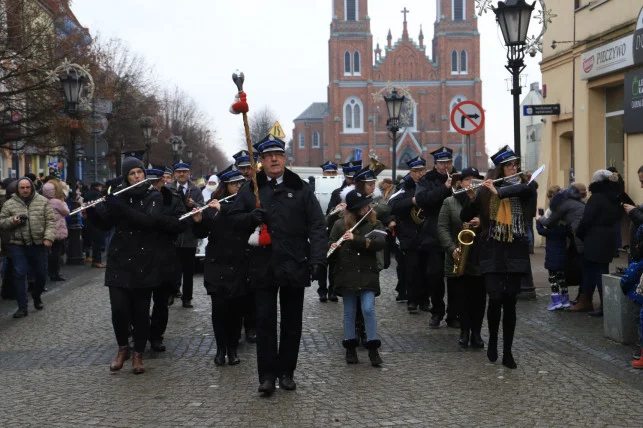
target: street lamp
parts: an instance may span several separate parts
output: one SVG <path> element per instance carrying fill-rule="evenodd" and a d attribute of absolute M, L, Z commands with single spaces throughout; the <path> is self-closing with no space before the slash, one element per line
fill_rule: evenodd
<path fill-rule="evenodd" d="M 394 87 L 389 96 L 384 96 L 389 117 L 387 121 L 387 128 L 392 134 L 393 145 L 392 156 L 392 177 L 394 184 L 396 181 L 396 172 L 397 166 L 396 155 L 397 143 L 396 145 L 397 133 L 399 130 L 399 118 L 402 106 L 405 101 L 405 96 L 400 96 Z"/>
<path fill-rule="evenodd" d="M 186 153 L 188 160 L 192 160 L 193 154 L 193 152 L 191 148 L 187 148 Z"/>
<path fill-rule="evenodd" d="M 504 67 L 511 73 L 513 82 L 511 94 L 513 95 L 514 135 L 514 153 L 519 157 L 521 156 L 520 137 L 520 96 L 522 92 L 520 84 L 520 74 L 526 66 L 524 60 L 527 35 L 532 13 L 535 7 L 535 1 L 531 6 L 523 0 L 507 0 L 506 2 L 500 1 L 497 7 L 493 7 L 497 22 L 500 27 L 507 49 L 507 54 L 508 64 Z"/>
<path fill-rule="evenodd" d="M 151 162 L 151 138 L 153 123 L 153 119 L 148 116 L 142 116 L 138 121 L 139 125 L 142 130 L 145 141 L 146 153 L 146 165 L 149 165 Z"/>
<path fill-rule="evenodd" d="M 182 140 L 180 136 L 174 136 L 170 137 L 170 142 L 172 150 L 173 156 L 173 161 L 175 165 L 178 161 L 178 154 L 180 149 L 181 151 L 182 147 Z"/>

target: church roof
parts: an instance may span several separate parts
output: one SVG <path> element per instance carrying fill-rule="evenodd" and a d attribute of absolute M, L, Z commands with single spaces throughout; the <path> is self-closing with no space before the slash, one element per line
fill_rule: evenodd
<path fill-rule="evenodd" d="M 329 115 L 329 107 L 328 103 L 324 102 L 314 102 L 302 113 L 298 117 L 293 120 L 296 121 L 303 120 L 322 119 Z"/>

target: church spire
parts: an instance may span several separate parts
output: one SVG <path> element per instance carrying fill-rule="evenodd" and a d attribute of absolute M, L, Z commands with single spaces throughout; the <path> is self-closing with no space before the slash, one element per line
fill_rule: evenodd
<path fill-rule="evenodd" d="M 418 38 L 419 42 L 420 48 L 424 47 L 424 36 L 422 27 L 421 25 L 419 36 Z"/>
<path fill-rule="evenodd" d="M 387 37 L 388 46 L 389 48 L 392 47 L 392 37 L 391 30 L 389 29 Z"/>
<path fill-rule="evenodd" d="M 403 37 L 402 35 L 403 40 L 409 41 L 408 40 L 409 38 L 407 24 L 407 13 L 411 12 L 405 6 L 404 9 L 400 12 L 404 15 L 403 28 Z"/>

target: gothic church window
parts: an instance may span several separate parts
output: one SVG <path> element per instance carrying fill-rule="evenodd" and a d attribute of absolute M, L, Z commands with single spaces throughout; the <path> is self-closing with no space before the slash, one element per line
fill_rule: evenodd
<path fill-rule="evenodd" d="M 457 74 L 459 73 L 458 60 L 458 51 L 454 50 L 451 55 L 451 74 Z"/>
<path fill-rule="evenodd" d="M 460 55 L 460 74 L 466 74 L 468 73 L 467 64 L 467 54 L 466 50 L 462 50 Z"/>
<path fill-rule="evenodd" d="M 344 57 L 344 74 L 346 75 L 350 75 L 352 71 L 351 62 L 351 56 L 350 52 L 346 51 Z"/>
<path fill-rule="evenodd" d="M 344 20 L 349 21 L 357 21 L 357 15 L 358 17 L 357 8 L 357 0 L 345 0 L 345 8 L 346 16 L 345 14 L 346 19 Z"/>
<path fill-rule="evenodd" d="M 360 69 L 360 55 L 358 51 L 355 51 L 354 53 L 353 70 L 353 74 L 356 75 L 361 75 Z"/>
<path fill-rule="evenodd" d="M 300 132 L 299 135 L 299 148 L 301 149 L 305 148 L 305 136 L 303 132 Z"/>
<path fill-rule="evenodd" d="M 312 148 L 319 148 L 320 146 L 320 137 L 318 132 L 316 130 L 313 134 L 312 139 Z"/>
<path fill-rule="evenodd" d="M 465 0 L 452 0 L 452 4 L 453 18 L 454 21 L 459 21 L 464 20 L 465 12 L 465 3 L 464 5 Z"/>
<path fill-rule="evenodd" d="M 361 101 L 357 97 L 352 97 L 347 99 L 344 105 L 344 132 L 349 133 L 359 133 L 363 132 L 362 124 L 363 120 L 362 114 L 363 110 Z"/>

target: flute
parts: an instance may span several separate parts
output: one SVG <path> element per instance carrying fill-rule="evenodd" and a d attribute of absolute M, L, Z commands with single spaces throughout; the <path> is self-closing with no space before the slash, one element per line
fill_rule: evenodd
<path fill-rule="evenodd" d="M 332 247 L 328 250 L 327 257 L 327 258 L 331 256 L 335 250 L 337 248 L 345 241 L 344 236 L 343 234 L 342 237 L 335 243 L 339 245 L 338 246 L 333 248 Z M 367 218 L 369 214 L 373 211 L 373 208 L 371 208 L 348 232 L 353 232 L 355 228 L 356 228 L 361 224 L 363 220 Z"/>
<path fill-rule="evenodd" d="M 203 211 L 208 208 L 210 207 L 207 204 L 205 205 L 187 213 L 186 213 L 179 218 L 179 222 L 180 221 L 184 220 L 194 215 Z M 219 202 L 223 202 L 236 196 L 238 194 L 234 194 L 219 200 Z"/>
<path fill-rule="evenodd" d="M 72 211 L 71 211 L 69 215 L 73 215 L 89 208 L 93 207 L 106 200 L 107 196 L 104 196 L 100 198 L 88 203 L 84 204 L 80 207 Z M 113 193 L 114 196 L 118 195 L 142 184 L 154 179 L 144 179 L 144 180 L 135 184 L 129 186 Z M 108 191 L 109 194 L 109 188 Z"/>
<path fill-rule="evenodd" d="M 345 206 L 342 206 L 340 202 L 328 215 L 328 217 L 335 215 L 345 210 Z"/>

